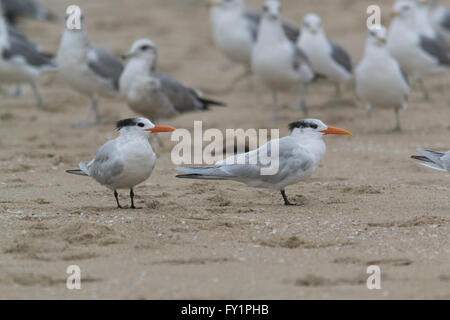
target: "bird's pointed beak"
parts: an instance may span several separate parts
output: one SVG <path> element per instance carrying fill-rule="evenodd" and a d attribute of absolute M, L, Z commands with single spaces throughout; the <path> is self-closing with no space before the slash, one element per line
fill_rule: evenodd
<path fill-rule="evenodd" d="M 145 131 L 148 131 L 152 133 L 167 132 L 172 132 L 176 130 L 175 128 L 169 126 L 165 126 L 157 125 L 155 127 L 150 129 L 146 129 Z"/>
<path fill-rule="evenodd" d="M 329 126 L 326 130 L 320 131 L 326 135 L 330 134 L 341 135 L 351 135 L 353 134 L 348 131 L 343 129 L 341 129 Z"/>
<path fill-rule="evenodd" d="M 394 9 L 391 13 L 391 17 L 393 18 L 398 16 L 399 14 L 399 12 L 395 10 Z"/>
<path fill-rule="evenodd" d="M 382 43 L 385 44 L 387 43 L 387 39 L 384 37 L 380 38 L 377 39 Z"/>
<path fill-rule="evenodd" d="M 214 7 L 219 5 L 220 4 L 216 1 L 212 0 L 208 0 L 207 2 L 206 0 L 206 6 L 210 8 Z"/>
<path fill-rule="evenodd" d="M 316 33 L 317 35 L 318 31 L 316 28 L 312 28 L 311 31 L 311 33 L 315 35 Z"/>

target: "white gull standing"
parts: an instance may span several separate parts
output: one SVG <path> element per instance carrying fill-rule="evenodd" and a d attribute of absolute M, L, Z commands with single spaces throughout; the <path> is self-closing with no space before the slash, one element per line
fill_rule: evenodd
<path fill-rule="evenodd" d="M 299 47 L 307 56 L 314 72 L 332 82 L 336 87 L 336 92 L 339 97 L 340 94 L 341 84 L 350 80 L 352 76 L 353 66 L 349 54 L 338 45 L 329 39 L 326 34 L 322 24 L 322 19 L 316 14 L 310 13 L 304 17 L 302 25 L 302 32 L 297 43 Z"/>
<path fill-rule="evenodd" d="M 429 8 L 430 13 L 431 21 L 436 30 L 438 31 L 445 41 L 448 49 L 450 50 L 450 8 L 444 6 L 440 4 L 438 0 L 429 0 L 430 3 Z"/>
<path fill-rule="evenodd" d="M 386 46 L 386 39 L 387 31 L 382 25 L 375 25 L 370 28 L 367 37 L 365 50 L 363 59 L 355 70 L 356 92 L 359 98 L 365 102 L 368 114 L 369 114 L 372 108 L 391 109 L 395 109 L 396 119 L 396 126 L 394 131 L 401 131 L 399 116 L 399 109 L 407 109 L 407 104 L 409 92 L 409 87 L 407 78 L 400 65 L 391 55 Z"/>
<path fill-rule="evenodd" d="M 251 60 L 252 50 L 257 40 L 259 27 L 261 20 L 261 13 L 253 11 L 247 10 L 243 0 L 211 0 L 207 2 L 210 9 L 210 22 L 214 44 L 228 59 L 235 63 L 243 65 L 245 69 L 243 73 L 233 81 L 234 84 L 251 74 Z M 294 44 L 299 35 L 299 31 L 297 27 L 288 22 L 283 22 L 283 28 L 286 35 Z"/>
<path fill-rule="evenodd" d="M 173 132 L 175 129 L 171 127 L 154 125 L 151 121 L 145 118 L 131 118 L 122 120 L 117 122 L 117 128 L 120 133 L 119 137 L 109 141 L 99 148 L 93 160 L 89 162 L 81 162 L 79 165 L 80 169 L 66 171 L 67 173 L 90 177 L 113 191 L 118 208 L 123 208 L 120 204 L 117 189 L 130 189 L 131 209 L 136 209 L 134 202 L 134 187 L 148 179 L 151 175 L 157 161 L 157 157 L 153 151 L 148 139 L 151 133 L 162 132 Z"/>
<path fill-rule="evenodd" d="M 122 57 L 125 59 L 130 59 L 123 72 L 120 78 L 120 88 L 121 94 L 125 99 L 132 110 L 137 113 L 157 121 L 164 119 L 171 118 L 183 112 L 192 111 L 207 110 L 212 105 L 218 105 L 223 106 L 223 103 L 203 98 L 198 90 L 187 87 L 172 77 L 162 72 L 157 70 L 157 61 L 158 55 L 157 48 L 153 41 L 149 39 L 139 39 L 134 42 L 129 52 Z"/>
<path fill-rule="evenodd" d="M 57 57 L 57 64 L 60 77 L 79 93 L 89 96 L 92 102 L 89 112 L 85 120 L 79 126 L 83 127 L 91 124 L 89 120 L 92 112 L 95 112 L 95 120 L 94 124 L 99 124 L 101 120 L 98 110 L 98 100 L 99 96 L 110 98 L 116 97 L 119 92 L 119 82 L 120 76 L 123 70 L 123 66 L 120 60 L 106 50 L 93 44 L 88 40 L 84 15 L 81 15 L 81 29 L 72 29 L 65 26 L 65 30 L 62 37 Z"/>
<path fill-rule="evenodd" d="M 389 29 L 388 42 L 388 47 L 390 52 L 398 61 L 404 70 L 408 75 L 412 84 L 418 82 L 421 84 L 425 99 L 429 99 L 429 94 L 423 82 L 423 78 L 429 75 L 448 70 L 450 63 L 450 58 L 445 47 L 443 46 L 443 42 L 438 39 L 422 34 L 418 21 L 414 3 L 404 0 L 395 2 L 393 14 L 394 18 Z"/>
<path fill-rule="evenodd" d="M 51 56 L 40 51 L 37 46 L 29 41 L 17 30 L 7 22 L 3 14 L 2 4 L 0 2 L 0 83 L 16 83 L 14 84 L 26 83 L 30 84 L 38 104 L 41 109 L 44 105 L 36 83 L 41 73 L 56 70 L 56 66 Z"/>
<path fill-rule="evenodd" d="M 285 92 L 302 86 L 302 92 L 300 105 L 305 114 L 307 113 L 306 98 L 309 83 L 313 80 L 314 74 L 310 66 L 307 56 L 293 43 L 286 36 L 282 27 L 280 13 L 280 2 L 273 0 L 265 1 L 263 17 L 260 26 L 258 40 L 252 51 L 252 70 L 272 92 L 274 112 L 273 113 L 273 120 L 278 121 L 278 92 Z"/>

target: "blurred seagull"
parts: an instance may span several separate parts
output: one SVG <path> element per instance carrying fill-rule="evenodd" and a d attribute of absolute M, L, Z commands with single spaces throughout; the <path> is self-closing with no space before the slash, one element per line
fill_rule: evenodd
<path fill-rule="evenodd" d="M 420 148 L 416 150 L 423 155 L 421 156 L 412 156 L 411 158 L 416 159 L 414 160 L 419 160 L 422 165 L 441 171 L 445 171 L 450 172 L 450 151 L 443 153 L 430 150 L 426 150 Z"/>
<path fill-rule="evenodd" d="M 44 105 L 36 84 L 36 81 L 42 72 L 52 71 L 56 71 L 56 66 L 51 56 L 40 51 L 36 45 L 27 40 L 23 34 L 8 23 L 4 17 L 1 2 L 0 5 L 0 83 L 27 83 L 31 86 L 39 107 L 43 108 Z"/>
<path fill-rule="evenodd" d="M 282 28 L 280 16 L 280 2 L 273 0 L 265 1 L 263 18 L 259 28 L 259 34 L 257 42 L 252 51 L 252 68 L 254 72 L 272 92 L 274 109 L 273 116 L 274 121 L 278 121 L 278 104 L 277 93 L 280 91 L 288 91 L 302 84 L 302 95 L 300 105 L 305 114 L 307 113 L 306 98 L 309 83 L 313 80 L 314 74 L 309 64 L 307 56 L 293 43 L 287 38 Z"/>
<path fill-rule="evenodd" d="M 243 0 L 209 0 L 208 5 L 210 8 L 210 21 L 214 43 L 215 45 L 227 58 L 236 63 L 241 64 L 245 67 L 245 72 L 233 81 L 234 84 L 243 79 L 251 74 L 251 60 L 252 50 L 257 40 L 259 27 L 261 20 L 261 13 L 247 10 Z M 299 31 L 297 27 L 287 22 L 283 22 L 283 29 L 288 39 L 295 43 L 299 35 Z"/>
<path fill-rule="evenodd" d="M 322 25 L 322 19 L 316 14 L 310 13 L 303 18 L 302 31 L 297 43 L 299 47 L 307 56 L 314 72 L 321 75 L 335 84 L 337 96 L 340 96 L 340 85 L 345 82 L 351 79 L 352 75 L 353 67 L 349 54 L 337 44 L 327 38 L 325 31 Z"/>
<path fill-rule="evenodd" d="M 81 15 L 81 29 L 70 29 L 66 27 L 61 40 L 59 50 L 57 56 L 57 64 L 60 77 L 70 85 L 74 89 L 80 93 L 88 96 L 92 99 L 92 103 L 86 119 L 78 126 L 83 127 L 90 125 L 89 119 L 93 111 L 95 114 L 95 120 L 94 124 L 99 124 L 101 121 L 98 109 L 98 100 L 99 96 L 112 98 L 117 96 L 119 92 L 119 82 L 120 76 L 123 70 L 123 66 L 120 60 L 106 50 L 91 43 L 88 39 L 83 15 Z"/>
<path fill-rule="evenodd" d="M 36 19 L 40 21 L 54 21 L 56 18 L 54 14 L 46 8 L 40 5 L 33 0 L 1 0 L 5 11 L 5 15 L 9 22 L 14 23 L 17 18 L 24 17 L 28 17 Z"/>
<path fill-rule="evenodd" d="M 285 187 L 305 180 L 314 174 L 326 152 L 326 146 L 323 140 L 323 136 L 328 134 L 351 135 L 348 131 L 328 126 L 318 119 L 308 119 L 294 122 L 289 125 L 291 135 L 271 141 L 257 149 L 244 154 L 235 155 L 217 163 L 211 167 L 178 167 L 177 170 L 186 174 L 176 176 L 179 178 L 221 180 L 231 180 L 244 183 L 251 187 L 268 189 L 280 191 L 286 205 L 294 205 L 288 199 L 285 192 Z M 264 163 L 263 157 L 269 153 L 273 154 L 278 148 L 278 157 L 274 157 L 271 164 Z M 271 175 L 262 175 L 262 169 L 274 165 L 279 169 Z"/>
<path fill-rule="evenodd" d="M 429 99 L 429 94 L 424 85 L 423 81 L 423 77 L 435 73 L 447 70 L 450 65 L 450 57 L 442 42 L 438 39 L 421 34 L 420 26 L 418 24 L 416 11 L 412 2 L 403 0 L 395 2 L 393 14 L 394 19 L 390 27 L 388 38 L 388 47 L 392 55 L 396 58 L 410 78 L 411 83 L 419 82 L 421 84 L 425 99 Z"/>
<path fill-rule="evenodd" d="M 97 152 L 93 160 L 89 162 L 81 162 L 78 170 L 68 170 L 67 173 L 91 177 L 99 183 L 114 191 L 114 195 L 117 203 L 118 208 L 123 209 L 119 202 L 117 189 L 130 189 L 131 209 L 136 209 L 134 202 L 134 193 L 133 188 L 149 178 L 156 164 L 157 158 L 148 140 L 150 134 L 157 132 L 171 132 L 175 130 L 173 127 L 155 125 L 146 118 L 130 118 L 117 122 L 117 128 L 120 133 L 119 137 L 104 144 Z"/>
<path fill-rule="evenodd" d="M 428 37 L 438 39 L 438 41 L 444 41 L 440 35 L 436 30 L 433 25 L 430 12 L 430 5 L 428 0 L 409 0 L 413 5 L 415 12 L 417 21 L 416 21 L 418 28 L 419 34 L 424 35 Z"/>
<path fill-rule="evenodd" d="M 407 109 L 407 103 L 409 92 L 409 87 L 406 75 L 402 70 L 400 65 L 390 54 L 386 46 L 386 41 L 387 31 L 382 25 L 375 25 L 370 28 L 368 33 L 364 55 L 362 60 L 355 70 L 356 90 L 358 97 L 367 103 L 367 111 L 369 116 L 372 107 L 379 108 L 394 108 L 396 115 L 396 126 L 394 131 L 401 131 L 399 116 L 399 109 Z"/>
<path fill-rule="evenodd" d="M 429 13 L 431 17 L 431 21 L 433 25 L 444 39 L 446 43 L 448 49 L 450 50 L 450 8 L 440 5 L 438 0 L 429 0 L 430 3 L 429 8 Z"/>
<path fill-rule="evenodd" d="M 164 73 L 157 70 L 157 62 L 158 54 L 156 45 L 149 39 L 140 39 L 135 41 L 128 53 L 123 56 L 124 59 L 130 59 L 123 72 L 120 78 L 120 90 L 122 95 L 126 100 L 130 108 L 137 113 L 157 121 L 163 119 L 174 117 L 184 112 L 199 110 L 206 110 L 213 105 L 223 106 L 223 103 L 202 98 L 201 94 L 199 91 L 186 87 L 175 79 Z"/>

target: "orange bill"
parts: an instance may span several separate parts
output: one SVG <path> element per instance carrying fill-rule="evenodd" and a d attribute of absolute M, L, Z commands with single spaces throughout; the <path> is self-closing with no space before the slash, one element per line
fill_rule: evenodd
<path fill-rule="evenodd" d="M 176 130 L 175 128 L 169 126 L 165 126 L 157 125 L 155 127 L 151 129 L 150 129 L 145 130 L 153 133 L 164 132 L 172 132 Z"/>
<path fill-rule="evenodd" d="M 344 135 L 351 135 L 353 134 L 348 131 L 343 129 L 341 129 L 329 126 L 328 129 L 321 131 L 323 133 L 327 135 L 329 134 Z"/>

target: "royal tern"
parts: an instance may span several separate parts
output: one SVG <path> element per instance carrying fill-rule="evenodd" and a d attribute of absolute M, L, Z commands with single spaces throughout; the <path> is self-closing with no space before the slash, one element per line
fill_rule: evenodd
<path fill-rule="evenodd" d="M 356 90 L 358 97 L 366 103 L 368 115 L 372 108 L 387 108 L 394 109 L 396 114 L 396 127 L 393 131 L 400 131 L 399 109 L 407 109 L 407 104 L 409 92 L 409 87 L 407 77 L 399 64 L 391 55 L 386 46 L 386 39 L 387 31 L 382 25 L 375 25 L 370 28 L 367 37 L 364 55 L 362 60 L 355 70 Z"/>
<path fill-rule="evenodd" d="M 54 71 L 57 69 L 51 56 L 40 51 L 36 45 L 27 40 L 25 36 L 7 22 L 3 14 L 2 4 L 0 3 L 0 83 L 27 83 L 31 86 L 39 107 L 43 108 L 43 102 L 36 85 L 36 81 L 43 72 Z"/>
<path fill-rule="evenodd" d="M 419 160 L 422 165 L 441 171 L 445 171 L 450 172 L 450 151 L 443 153 L 430 150 L 426 150 L 420 148 L 416 150 L 423 155 L 421 156 L 412 156 L 412 159 Z"/>
<path fill-rule="evenodd" d="M 395 2 L 393 14 L 394 18 L 391 24 L 388 37 L 388 47 L 391 53 L 398 61 L 410 78 L 411 83 L 419 82 L 421 84 L 425 99 L 429 99 L 429 94 L 423 83 L 423 77 L 436 73 L 448 70 L 450 63 L 450 57 L 442 41 L 438 39 L 421 34 L 421 29 L 417 21 L 417 15 L 414 4 L 409 1 L 402 0 Z"/>
<path fill-rule="evenodd" d="M 200 91 L 186 87 L 178 81 L 170 76 L 157 70 L 157 60 L 158 54 L 156 45 L 149 39 L 140 39 L 135 41 L 128 53 L 123 56 L 124 59 L 130 59 L 123 72 L 120 78 L 120 88 L 121 94 L 126 100 L 129 106 L 134 112 L 156 121 L 173 117 L 183 112 L 199 110 L 206 110 L 212 105 L 218 105 L 223 106 L 223 103 L 202 98 Z"/>
<path fill-rule="evenodd" d="M 87 35 L 86 26 L 83 15 L 81 15 L 81 29 L 72 28 L 66 26 L 61 40 L 57 58 L 58 69 L 60 77 L 70 85 L 74 89 L 80 93 L 89 96 L 92 100 L 91 106 L 85 121 L 78 126 L 86 126 L 90 124 L 89 119 L 92 112 L 95 112 L 95 124 L 99 124 L 101 120 L 98 110 L 98 100 L 99 96 L 110 98 L 117 96 L 119 91 L 119 82 L 120 76 L 123 70 L 123 66 L 120 60 L 106 50 L 93 44 L 88 40 Z M 67 15 L 67 19 L 71 16 Z"/>
<path fill-rule="evenodd" d="M 40 21 L 52 21 L 56 19 L 55 15 L 51 11 L 44 7 L 39 4 L 33 0 L 1 0 L 5 11 L 5 15 L 9 22 L 14 23 L 16 19 L 22 17 L 26 17 L 33 18 Z"/>
<path fill-rule="evenodd" d="M 243 0 L 211 0 L 207 2 L 210 9 L 210 23 L 212 30 L 213 40 L 216 47 L 229 59 L 233 62 L 243 65 L 245 68 L 244 73 L 237 78 L 233 83 L 235 83 L 251 74 L 251 60 L 252 50 L 257 40 L 258 36 L 259 25 L 261 20 L 261 13 L 247 10 Z M 299 31 L 297 27 L 288 22 L 283 22 L 283 28 L 285 33 L 289 40 L 295 43 L 299 35 Z"/>
<path fill-rule="evenodd" d="M 114 191 L 114 195 L 117 203 L 118 208 L 122 208 L 119 202 L 117 189 L 130 189 L 131 209 L 136 209 L 134 202 L 134 193 L 133 188 L 148 179 L 152 173 L 157 160 L 157 158 L 148 140 L 150 134 L 158 132 L 173 132 L 175 129 L 171 127 L 154 125 L 151 121 L 145 118 L 131 118 L 122 120 L 117 122 L 117 128 L 120 133 L 119 137 L 104 144 L 97 152 L 93 160 L 89 162 L 81 162 L 78 170 L 68 170 L 67 173 L 91 177 L 99 183 Z"/>
<path fill-rule="evenodd" d="M 302 51 L 306 54 L 313 70 L 317 74 L 319 74 L 335 84 L 337 95 L 340 95 L 341 84 L 349 80 L 352 76 L 353 66 L 349 54 L 338 45 L 328 38 L 322 25 L 322 19 L 316 14 L 310 13 L 304 17 L 302 25 L 302 31 L 297 44 Z"/>
<path fill-rule="evenodd" d="M 328 126 L 318 119 L 306 119 L 291 123 L 289 127 L 291 134 L 280 139 L 273 140 L 257 149 L 244 154 L 232 156 L 209 167 L 178 167 L 177 170 L 186 174 L 178 175 L 177 178 L 224 180 L 231 180 L 244 183 L 251 187 L 263 188 L 280 191 L 284 200 L 285 205 L 293 205 L 288 199 L 285 192 L 287 186 L 303 181 L 313 175 L 326 152 L 326 146 L 323 140 L 324 134 L 352 135 L 348 131 Z M 269 165 L 261 160 L 265 153 L 273 153 L 278 146 L 278 157 L 275 157 Z M 279 169 L 271 175 L 263 175 L 261 169 L 273 166 Z"/>
<path fill-rule="evenodd" d="M 282 28 L 280 13 L 280 2 L 273 0 L 265 1 L 263 17 L 259 29 L 259 34 L 257 42 L 252 51 L 252 70 L 272 92 L 274 111 L 273 120 L 277 122 L 278 118 L 277 110 L 278 106 L 277 92 L 282 91 L 288 91 L 301 85 L 303 90 L 300 105 L 304 112 L 307 113 L 306 100 L 305 100 L 309 83 L 313 80 L 314 74 L 309 64 L 307 56 L 293 43 L 287 38 Z"/>

